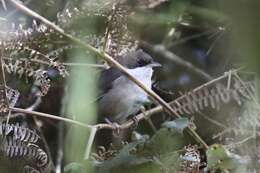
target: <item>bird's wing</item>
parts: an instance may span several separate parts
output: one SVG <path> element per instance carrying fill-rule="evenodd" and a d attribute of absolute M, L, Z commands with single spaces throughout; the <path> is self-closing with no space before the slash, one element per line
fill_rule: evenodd
<path fill-rule="evenodd" d="M 97 100 L 100 100 L 103 96 L 106 93 L 112 88 L 113 84 L 114 81 L 123 75 L 120 71 L 115 68 L 112 67 L 106 70 L 103 70 L 100 75 L 100 77 L 98 82 L 99 92 Z"/>

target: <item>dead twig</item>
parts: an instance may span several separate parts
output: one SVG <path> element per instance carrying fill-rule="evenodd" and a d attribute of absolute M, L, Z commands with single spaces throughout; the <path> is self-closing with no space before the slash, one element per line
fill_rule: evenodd
<path fill-rule="evenodd" d="M 170 60 L 179 65 L 182 66 L 188 70 L 192 72 L 193 72 L 207 81 L 212 80 L 213 78 L 212 76 L 208 74 L 203 70 L 195 66 L 191 63 L 187 61 L 186 61 L 182 58 L 181 58 L 172 52 L 171 52 L 164 47 L 166 46 L 160 45 L 151 45 L 147 43 L 143 42 L 141 44 L 145 47 L 149 49 L 155 53 L 160 55 L 165 58 Z"/>

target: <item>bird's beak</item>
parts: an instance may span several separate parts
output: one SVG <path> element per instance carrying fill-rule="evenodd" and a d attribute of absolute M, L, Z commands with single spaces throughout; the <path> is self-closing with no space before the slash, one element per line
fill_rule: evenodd
<path fill-rule="evenodd" d="M 151 67 L 161 67 L 162 65 L 160 63 L 156 62 L 152 62 L 152 63 L 148 65 Z"/>

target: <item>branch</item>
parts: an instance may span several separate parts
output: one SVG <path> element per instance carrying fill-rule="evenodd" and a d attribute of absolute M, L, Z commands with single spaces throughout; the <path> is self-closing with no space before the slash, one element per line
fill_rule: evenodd
<path fill-rule="evenodd" d="M 155 102 L 160 104 L 165 110 L 168 113 L 173 116 L 180 118 L 181 116 L 169 105 L 158 95 L 149 88 L 147 87 L 141 82 L 128 73 L 127 69 L 120 64 L 110 56 L 104 52 L 97 49 L 88 44 L 85 43 L 69 34 L 65 33 L 64 30 L 59 27 L 45 18 L 41 16 L 37 13 L 31 10 L 22 4 L 18 2 L 15 0 L 9 0 L 16 8 L 28 15 L 34 18 L 39 20 L 43 23 L 57 32 L 69 40 L 77 44 L 83 48 L 88 50 L 94 53 L 99 57 L 105 60 L 112 66 L 116 68 L 120 71 L 127 77 L 131 80 L 146 92 Z M 207 149 L 209 147 L 208 146 L 193 129 L 189 128 L 188 127 L 188 132 L 194 137 L 196 141 L 200 143 L 203 147 Z"/>
<path fill-rule="evenodd" d="M 93 127 L 92 125 L 88 125 L 75 120 L 70 119 L 61 117 L 60 116 L 50 115 L 52 114 L 43 113 L 35 111 L 28 110 L 20 108 L 12 107 L 11 106 L 10 110 L 16 112 L 32 115 L 39 116 L 39 117 L 43 117 L 57 120 L 66 122 L 77 125 L 87 128 L 91 128 Z"/>
<path fill-rule="evenodd" d="M 208 74 L 203 70 L 195 66 L 191 63 L 187 61 L 184 60 L 172 52 L 171 52 L 164 47 L 166 46 L 160 45 L 156 45 L 154 46 L 149 44 L 145 42 L 141 42 L 141 44 L 145 47 L 149 49 L 155 53 L 160 55 L 165 58 L 170 60 L 179 65 L 196 74 L 201 77 L 207 81 L 212 80 L 213 78 L 212 76 Z"/>

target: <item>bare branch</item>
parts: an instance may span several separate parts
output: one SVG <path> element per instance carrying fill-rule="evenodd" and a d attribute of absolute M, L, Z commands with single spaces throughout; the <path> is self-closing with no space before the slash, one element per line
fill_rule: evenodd
<path fill-rule="evenodd" d="M 195 66 L 191 63 L 187 61 L 186 61 L 178 56 L 172 52 L 171 52 L 164 47 L 166 46 L 160 45 L 156 45 L 154 46 L 144 42 L 142 42 L 142 45 L 147 48 L 151 50 L 155 53 L 161 55 L 161 56 L 166 58 L 181 66 L 182 66 L 188 70 L 192 72 L 193 72 L 207 81 L 211 80 L 214 78 L 208 74 L 203 70 Z"/>
<path fill-rule="evenodd" d="M 26 114 L 33 115 L 37 116 L 42 117 L 53 119 L 66 122 L 77 125 L 87 128 L 91 128 L 93 127 L 92 125 L 88 125 L 75 120 L 65 118 L 58 116 L 53 115 L 45 113 L 43 113 L 35 111 L 27 110 L 25 109 L 12 107 L 12 108 L 9 109 L 12 111 Z"/>

